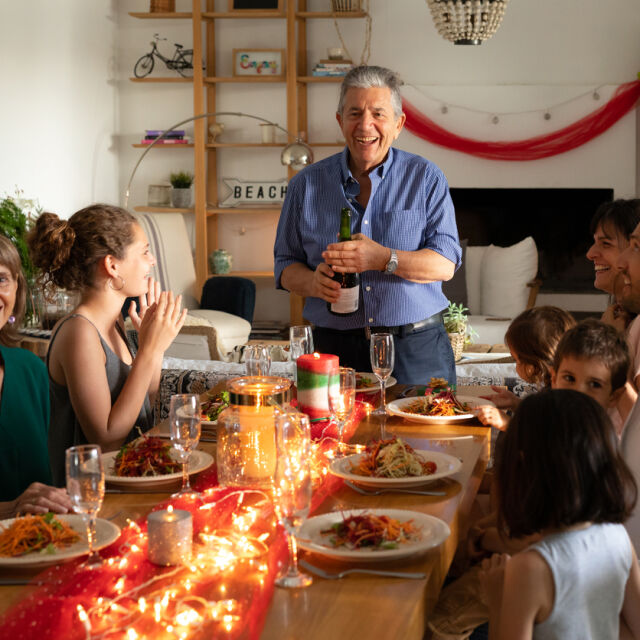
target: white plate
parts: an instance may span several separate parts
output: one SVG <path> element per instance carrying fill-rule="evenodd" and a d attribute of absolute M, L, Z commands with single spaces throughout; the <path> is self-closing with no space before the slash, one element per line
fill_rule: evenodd
<path fill-rule="evenodd" d="M 407 406 L 416 401 L 420 397 L 409 397 L 395 400 L 387 404 L 387 408 L 390 413 L 412 421 L 429 424 L 440 424 L 467 420 L 475 417 L 475 413 L 472 412 L 450 416 L 430 416 L 411 413 L 404 410 Z M 474 396 L 456 395 L 457 399 L 462 403 L 468 404 L 472 411 L 481 406 L 496 406 L 490 401 Z"/>
<path fill-rule="evenodd" d="M 105 472 L 105 481 L 110 486 L 134 491 L 137 489 L 147 491 L 151 489 L 171 489 L 182 477 L 182 471 L 160 476 L 128 477 L 120 477 L 114 474 L 114 463 L 117 451 L 102 454 L 102 459 Z M 202 471 L 208 468 L 213 462 L 213 457 L 204 451 L 194 450 L 190 457 L 188 467 L 188 473 L 191 475 Z"/>
<path fill-rule="evenodd" d="M 444 521 L 429 515 L 414 511 L 395 509 L 358 509 L 345 511 L 337 511 L 313 517 L 305 521 L 296 537 L 298 546 L 308 551 L 335 558 L 356 561 L 380 561 L 403 558 L 421 553 L 437 546 L 447 539 L 450 534 L 450 529 Z M 378 515 L 385 515 L 403 522 L 412 520 L 415 527 L 421 531 L 418 540 L 401 544 L 398 548 L 377 550 L 367 549 L 352 550 L 344 548 L 334 548 L 329 541 L 330 535 L 322 535 L 321 531 L 329 529 L 332 525 L 352 515 L 359 515 L 364 513 Z"/>
<path fill-rule="evenodd" d="M 82 537 L 77 542 L 52 554 L 38 552 L 34 552 L 21 556 L 9 558 L 0 556 L 0 567 L 7 569 L 39 569 L 70 560 L 88 553 L 88 548 L 86 534 L 86 526 L 81 515 L 70 514 L 55 514 L 56 518 L 69 524 Z M 98 518 L 96 522 L 96 538 L 93 546 L 98 550 L 109 545 L 117 539 L 120 533 L 120 528 L 110 521 Z M 0 529 L 4 529 L 13 523 L 14 519 L 0 520 Z"/>
<path fill-rule="evenodd" d="M 425 484 L 455 474 L 462 466 L 460 459 L 442 452 L 423 450 L 415 450 L 415 453 L 420 454 L 425 461 L 432 461 L 436 463 L 437 469 L 435 473 L 430 475 L 410 476 L 398 478 L 375 477 L 363 476 L 352 473 L 351 468 L 357 464 L 366 454 L 362 453 L 334 459 L 329 466 L 330 472 L 337 476 L 363 486 L 381 488 L 407 488 Z"/>
<path fill-rule="evenodd" d="M 360 387 L 356 386 L 356 393 L 374 393 L 380 391 L 380 384 L 378 380 L 375 375 L 371 372 L 359 372 L 355 375 L 365 376 L 374 380 L 375 380 L 375 384 L 372 386 Z M 385 386 L 385 390 L 397 384 L 397 380 L 391 375 L 387 380 Z"/>

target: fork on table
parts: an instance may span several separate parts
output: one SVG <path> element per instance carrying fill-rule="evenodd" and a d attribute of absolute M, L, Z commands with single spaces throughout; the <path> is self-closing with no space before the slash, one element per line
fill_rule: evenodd
<path fill-rule="evenodd" d="M 386 577 L 413 579 L 425 579 L 427 574 L 419 572 L 404 572 L 380 570 L 361 568 L 354 568 L 348 569 L 338 572 L 328 572 L 303 560 L 299 560 L 299 565 L 309 572 L 325 579 L 333 580 L 342 578 L 351 574 L 368 574 Z"/>
<path fill-rule="evenodd" d="M 355 491 L 363 495 L 375 496 L 387 493 L 400 493 L 431 496 L 445 496 L 447 492 L 439 491 L 397 488 L 371 489 L 366 489 L 353 483 L 349 480 L 345 480 L 345 484 Z"/>

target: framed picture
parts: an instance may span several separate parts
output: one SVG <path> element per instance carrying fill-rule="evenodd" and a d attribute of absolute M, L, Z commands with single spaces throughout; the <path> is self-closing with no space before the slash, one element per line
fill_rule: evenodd
<path fill-rule="evenodd" d="M 228 12 L 235 12 L 267 11 L 281 12 L 283 0 L 228 0 Z"/>
<path fill-rule="evenodd" d="M 233 49 L 233 76 L 284 77 L 285 49 Z"/>

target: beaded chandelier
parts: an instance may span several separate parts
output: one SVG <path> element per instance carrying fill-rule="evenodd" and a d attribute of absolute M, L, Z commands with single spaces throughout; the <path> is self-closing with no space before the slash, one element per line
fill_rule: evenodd
<path fill-rule="evenodd" d="M 508 0 L 426 0 L 430 8 L 435 25 L 440 35 L 455 44 L 469 44 L 478 45 L 492 36 L 501 24 Z"/>

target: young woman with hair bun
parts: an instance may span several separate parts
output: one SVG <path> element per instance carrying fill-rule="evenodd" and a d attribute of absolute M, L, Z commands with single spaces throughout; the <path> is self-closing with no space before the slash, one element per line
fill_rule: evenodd
<path fill-rule="evenodd" d="M 47 360 L 50 386 L 51 416 L 49 435 L 49 452 L 54 484 L 61 485 L 65 483 L 64 452 L 69 446 L 86 443 L 99 444 L 104 451 L 114 450 L 138 435 L 137 427 L 146 432 L 152 425 L 151 402 L 158 389 L 163 355 L 184 323 L 187 310 L 181 310 L 181 297 L 174 298 L 173 292 L 164 292 L 148 274 L 154 263 L 144 231 L 129 212 L 119 207 L 97 204 L 78 211 L 67 221 L 50 212 L 40 215 L 29 237 L 29 247 L 35 266 L 41 270 L 40 280 L 45 289 L 61 288 L 80 295 L 79 303 L 72 313 L 60 320 L 53 329 Z M 126 339 L 121 311 L 126 298 L 140 296 L 140 312 L 132 305 L 128 312 L 139 335 L 139 347 L 135 357 Z"/>

